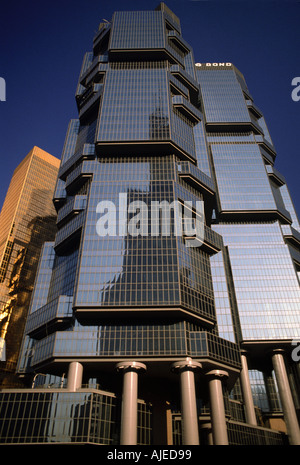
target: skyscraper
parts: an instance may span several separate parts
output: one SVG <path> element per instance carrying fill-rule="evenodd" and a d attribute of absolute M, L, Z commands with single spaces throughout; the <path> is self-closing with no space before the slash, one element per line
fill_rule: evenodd
<path fill-rule="evenodd" d="M 0 413 L 4 421 L 0 434 L 2 443 L 55 442 L 114 444 L 300 444 L 297 411 L 299 404 L 299 374 L 292 356 L 293 342 L 299 334 L 299 226 L 283 176 L 273 167 L 276 154 L 262 114 L 253 102 L 242 75 L 231 63 L 195 64 L 192 47 L 182 38 L 179 19 L 163 2 L 154 11 L 116 12 L 110 22 L 101 23 L 93 43 L 93 51 L 85 54 L 76 93 L 79 116 L 69 124 L 54 196 L 58 230 L 55 240 L 44 244 L 17 371 L 21 375 L 32 375 L 32 389 L 0 392 Z M 13 420 L 10 413 L 16 402 L 23 404 L 18 418 Z M 21 421 L 21 428 L 15 428 L 15 421 Z"/>
<path fill-rule="evenodd" d="M 206 137 L 217 189 L 217 214 L 212 226 L 213 230 L 222 235 L 225 251 L 223 258 L 229 265 L 236 310 L 229 313 L 223 292 L 213 277 L 220 334 L 227 338 L 240 342 L 243 373 L 248 367 L 253 398 L 261 410 L 265 424 L 281 429 L 282 415 L 291 405 L 293 419 L 286 416 L 286 425 L 292 442 L 297 441 L 299 429 L 295 407 L 299 414 L 299 365 L 290 352 L 299 337 L 300 300 L 299 279 L 299 231 L 299 222 L 284 178 L 274 167 L 276 153 L 262 113 L 255 104 L 242 74 L 233 66 L 229 64 L 216 63 L 212 64 L 196 64 L 197 79 L 200 85 L 206 124 Z M 221 254 L 212 258 L 213 275 L 220 268 Z M 279 373 L 278 364 L 287 365 L 287 372 Z M 293 381 L 289 386 L 288 377 Z"/>
<path fill-rule="evenodd" d="M 15 373 L 24 329 L 40 253 L 43 242 L 55 238 L 56 226 L 56 214 L 52 200 L 60 161 L 40 148 L 34 147 L 14 171 L 0 215 L 0 329 L 1 345 L 6 354 L 1 355 L 0 368 L 0 387 L 15 387 L 21 384 Z"/>

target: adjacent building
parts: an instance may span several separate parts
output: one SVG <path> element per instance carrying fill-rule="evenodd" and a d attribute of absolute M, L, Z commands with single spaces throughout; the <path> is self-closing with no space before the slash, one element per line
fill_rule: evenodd
<path fill-rule="evenodd" d="M 65 443 L 183 445 L 228 444 L 300 444 L 299 425 L 299 366 L 293 358 L 294 343 L 299 334 L 300 322 L 299 266 L 300 234 L 298 221 L 284 178 L 274 167 L 276 153 L 262 113 L 256 105 L 239 70 L 231 63 L 195 63 L 192 47 L 182 38 L 179 18 L 162 2 L 155 11 L 115 12 L 111 21 L 101 23 L 93 43 L 93 50 L 85 55 L 76 92 L 78 118 L 69 123 L 54 195 L 58 230 L 54 240 L 44 243 L 26 325 L 17 371 L 20 377 L 30 377 L 30 389 L 4 390 L 0 393 L 1 443 Z M 10 412 L 17 402 L 21 407 L 17 418 L 12 419 Z"/>
<path fill-rule="evenodd" d="M 299 222 L 284 177 L 275 167 L 276 152 L 262 113 L 255 103 L 240 71 L 229 63 L 197 64 L 196 72 L 201 91 L 203 109 L 205 113 L 206 140 L 216 191 L 217 212 L 212 221 L 212 229 L 222 236 L 224 245 L 223 253 L 211 257 L 216 309 L 220 335 L 231 340 L 238 342 L 241 350 L 242 376 L 248 371 L 254 404 L 259 408 L 265 425 L 281 430 L 288 429 L 290 435 L 298 435 L 299 403 L 299 362 L 292 354 L 299 339 L 300 297 L 299 281 L 300 245 Z M 219 276 L 222 262 L 228 267 L 234 304 L 230 311 L 225 291 L 225 281 Z M 282 412 L 286 411 L 288 402 L 284 394 L 289 398 L 294 420 L 288 419 L 283 427 Z M 287 373 L 279 373 L 278 364 L 287 368 Z"/>
<path fill-rule="evenodd" d="M 33 287 L 40 253 L 44 241 L 54 239 L 56 231 L 56 213 L 52 200 L 57 177 L 60 160 L 51 155 L 38 147 L 34 147 L 14 171 L 0 215 L 0 338 L 2 351 L 0 360 L 0 387 L 16 387 L 23 384 L 15 373 Z"/>

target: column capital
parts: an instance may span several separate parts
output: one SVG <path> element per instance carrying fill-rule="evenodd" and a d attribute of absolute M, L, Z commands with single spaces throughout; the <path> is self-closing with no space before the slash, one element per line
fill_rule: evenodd
<path fill-rule="evenodd" d="M 211 429 L 212 427 L 212 426 L 211 422 L 205 421 L 204 422 L 200 422 L 199 425 L 201 429 Z"/>
<path fill-rule="evenodd" d="M 133 361 L 121 361 L 123 362 L 119 362 L 116 366 L 116 370 L 119 371 L 146 371 L 147 368 L 145 364 L 141 362 Z"/>
<path fill-rule="evenodd" d="M 273 355 L 278 354 L 283 355 L 287 352 L 282 348 L 275 348 L 271 350 L 271 354 Z"/>
<path fill-rule="evenodd" d="M 172 364 L 172 371 L 177 372 L 181 372 L 185 370 L 189 370 L 194 371 L 201 369 L 202 367 L 201 363 L 193 360 L 189 357 L 187 357 L 183 360 L 180 360 Z"/>
<path fill-rule="evenodd" d="M 249 351 L 247 349 L 244 348 L 240 349 L 241 356 L 242 355 L 243 355 L 247 357 L 249 355 Z"/>
<path fill-rule="evenodd" d="M 229 376 L 228 372 L 224 370 L 215 369 L 205 373 L 206 376 L 213 379 L 213 378 L 223 380 L 227 379 Z"/>

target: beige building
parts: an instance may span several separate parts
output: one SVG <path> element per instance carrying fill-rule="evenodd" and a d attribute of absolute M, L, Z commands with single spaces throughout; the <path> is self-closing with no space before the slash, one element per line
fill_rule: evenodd
<path fill-rule="evenodd" d="M 37 147 L 33 148 L 14 171 L 0 215 L 0 338 L 2 349 L 2 354 L 0 358 L 0 387 L 14 387 L 20 385 L 15 373 L 22 337 L 41 248 L 44 242 L 53 238 L 56 230 L 56 213 L 52 201 L 60 160 L 41 149 Z"/>

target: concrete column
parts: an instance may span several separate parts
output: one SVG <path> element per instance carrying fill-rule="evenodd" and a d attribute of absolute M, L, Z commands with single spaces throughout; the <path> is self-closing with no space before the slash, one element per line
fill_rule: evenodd
<path fill-rule="evenodd" d="M 206 433 L 207 441 L 207 445 L 213 445 L 212 428 L 212 427 L 211 423 L 207 422 L 209 423 L 204 423 L 200 424 L 200 429 L 204 430 Z"/>
<path fill-rule="evenodd" d="M 83 368 L 82 364 L 78 362 L 71 362 L 69 365 L 67 380 L 67 390 L 74 392 L 79 388 L 80 388 L 82 384 Z"/>
<path fill-rule="evenodd" d="M 172 421 L 171 408 L 169 403 L 163 398 L 161 399 L 153 398 L 151 399 L 152 409 L 152 434 L 153 444 L 166 445 L 173 445 L 172 428 Z"/>
<path fill-rule="evenodd" d="M 67 387 L 68 391 L 76 392 L 76 388 L 77 389 L 81 388 L 83 371 L 83 366 L 78 362 L 71 362 L 69 365 L 68 376 L 67 383 Z"/>
<path fill-rule="evenodd" d="M 269 406 L 270 412 L 274 413 L 278 413 L 281 409 L 279 397 L 279 395 L 277 392 L 275 384 L 275 380 L 272 374 L 273 368 L 272 369 L 268 369 L 264 370 L 263 375 L 264 382 Z"/>
<path fill-rule="evenodd" d="M 245 353 L 241 354 L 242 369 L 240 375 L 241 386 L 242 390 L 245 409 L 246 420 L 248 424 L 257 426 L 257 423 L 252 394 L 249 376 L 247 358 Z"/>
<path fill-rule="evenodd" d="M 145 371 L 147 366 L 142 363 L 133 361 L 123 361 L 125 362 L 118 363 L 116 367 L 118 371 L 123 371 L 123 389 L 122 400 L 121 423 L 121 434 L 120 445 L 137 445 L 137 412 L 138 390 L 138 371 Z"/>
<path fill-rule="evenodd" d="M 184 360 L 178 361 L 172 365 L 172 370 L 180 373 L 181 393 L 181 409 L 183 437 L 183 445 L 199 445 L 199 439 L 198 418 L 196 400 L 195 388 L 194 371 L 199 370 L 203 366 L 198 362 L 194 361 L 189 357 Z"/>
<path fill-rule="evenodd" d="M 222 387 L 222 380 L 228 378 L 228 372 L 221 370 L 213 370 L 205 374 L 209 379 L 209 391 L 210 395 L 211 415 L 212 429 L 213 441 L 214 445 L 228 445 L 228 440 L 226 423 L 224 403 Z"/>
<path fill-rule="evenodd" d="M 290 442 L 291 445 L 300 445 L 300 431 L 294 404 L 289 383 L 287 374 L 282 350 L 274 350 L 272 357 L 272 361 L 278 387 L 281 402 L 285 421 Z"/>

